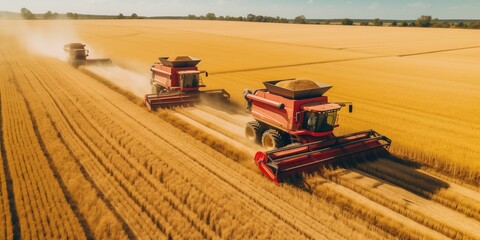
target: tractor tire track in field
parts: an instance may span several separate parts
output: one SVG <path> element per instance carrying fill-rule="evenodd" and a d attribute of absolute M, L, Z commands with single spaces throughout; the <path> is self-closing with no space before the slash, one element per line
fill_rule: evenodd
<path fill-rule="evenodd" d="M 442 49 L 423 52 L 419 52 L 400 54 L 384 55 L 380 55 L 361 57 L 341 59 L 337 59 L 321 61 L 309 62 L 289 64 L 284 65 L 268 66 L 253 68 L 238 69 L 234 70 L 222 71 L 215 71 L 209 72 L 210 75 L 229 74 L 236 73 L 240 73 L 264 70 L 279 69 L 283 68 L 296 67 L 333 63 L 347 62 L 354 61 L 374 59 L 382 58 L 395 57 L 407 57 L 423 55 L 446 52 L 456 51 L 463 50 L 480 48 L 480 46 L 471 46 L 467 47 L 456 48 L 446 49 Z M 342 50 L 354 51 L 355 48 L 346 48 Z M 365 52 L 359 51 L 354 52 L 364 53 Z"/>
<path fill-rule="evenodd" d="M 12 225 L 13 239 L 21 239 L 21 232 L 18 214 L 16 207 L 13 185 L 12 177 L 9 169 L 8 160 L 4 144 L 5 144 L 4 138 L 3 123 L 3 102 L 7 99 L 4 99 L 4 93 L 0 92 L 0 145 L 1 155 L 3 167 L 3 173 L 5 177 L 9 208 L 10 212 L 10 220 Z M 3 74 L 6 74 L 6 71 L 2 70 Z"/>
<path fill-rule="evenodd" d="M 312 62 L 300 63 L 284 65 L 271 66 L 259 67 L 257 68 L 239 69 L 236 70 L 209 72 L 209 75 L 223 74 L 240 73 L 256 71 L 263 70 L 267 70 L 283 68 L 295 67 L 313 65 L 332 63 L 345 62 L 362 60 L 373 59 L 389 57 L 392 57 L 389 55 L 383 55 L 381 56 L 373 56 L 361 57 L 353 58 L 341 59 L 329 60 Z"/>
<path fill-rule="evenodd" d="M 468 47 L 452 48 L 446 49 L 442 49 L 430 51 L 420 52 L 414 53 L 410 53 L 395 55 L 398 57 L 405 57 L 421 55 L 425 55 L 429 54 L 447 52 L 463 50 L 480 48 L 480 46 L 470 46 Z"/>

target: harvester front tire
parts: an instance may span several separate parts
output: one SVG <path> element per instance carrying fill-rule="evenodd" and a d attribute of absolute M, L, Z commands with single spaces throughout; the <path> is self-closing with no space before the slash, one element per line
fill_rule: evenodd
<path fill-rule="evenodd" d="M 253 141 L 257 143 L 261 143 L 262 136 L 263 132 L 264 134 L 265 128 L 262 123 L 261 123 L 257 121 L 250 121 L 252 122 L 248 122 L 245 127 L 245 135 L 247 138 L 248 139 Z"/>
<path fill-rule="evenodd" d="M 285 140 L 283 136 L 278 130 L 274 129 L 269 129 L 264 132 L 262 136 L 262 146 L 268 151 L 276 149 L 285 146 Z"/>

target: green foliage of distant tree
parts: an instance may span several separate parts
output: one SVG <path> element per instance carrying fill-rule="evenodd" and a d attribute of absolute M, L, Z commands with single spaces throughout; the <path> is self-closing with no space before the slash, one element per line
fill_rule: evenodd
<path fill-rule="evenodd" d="M 123 19 L 126 17 L 121 13 L 120 13 L 117 18 L 119 19 Z"/>
<path fill-rule="evenodd" d="M 298 16 L 294 18 L 293 23 L 300 24 L 304 24 L 306 23 L 306 19 L 304 15 L 299 15 L 301 16 Z"/>
<path fill-rule="evenodd" d="M 26 8 L 22 8 L 21 11 L 21 15 L 24 19 L 31 20 L 36 19 L 35 15 L 28 9 Z"/>
<path fill-rule="evenodd" d="M 344 25 L 353 25 L 353 20 L 349 19 L 350 18 L 346 18 L 342 20 L 341 24 Z"/>
<path fill-rule="evenodd" d="M 205 19 L 208 20 L 215 20 L 216 19 L 216 15 L 213 13 L 208 13 L 205 15 Z"/>
<path fill-rule="evenodd" d="M 74 19 L 74 13 L 70 12 L 67 12 L 66 15 L 67 18 Z"/>
<path fill-rule="evenodd" d="M 396 21 L 392 21 L 391 26 L 397 26 L 398 24 L 398 22 Z"/>
<path fill-rule="evenodd" d="M 132 19 L 137 19 L 138 17 L 139 16 L 135 13 L 132 13 L 131 18 Z"/>
<path fill-rule="evenodd" d="M 475 21 L 477 22 L 471 22 L 468 24 L 468 28 L 473 29 L 480 29 L 480 21 Z"/>
<path fill-rule="evenodd" d="M 264 21 L 264 17 L 261 15 L 257 15 L 256 17 L 255 15 L 254 22 L 263 22 Z"/>
<path fill-rule="evenodd" d="M 417 19 L 416 24 L 417 26 L 422 27 L 428 27 L 432 26 L 432 17 L 427 15 L 423 15 Z"/>
<path fill-rule="evenodd" d="M 375 18 L 372 23 L 374 26 L 383 26 L 383 20 L 382 22 L 379 18 Z"/>
<path fill-rule="evenodd" d="M 50 12 L 52 11 L 47 11 L 43 16 L 43 18 L 48 20 L 52 19 L 56 19 L 57 18 L 59 14 L 55 12 L 55 13 Z"/>

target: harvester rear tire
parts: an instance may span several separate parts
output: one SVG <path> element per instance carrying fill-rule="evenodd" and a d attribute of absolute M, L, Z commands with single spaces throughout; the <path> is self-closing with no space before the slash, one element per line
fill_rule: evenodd
<path fill-rule="evenodd" d="M 258 121 L 250 121 L 252 122 L 248 122 L 245 127 L 245 135 L 247 138 L 248 139 L 253 141 L 257 143 L 261 143 L 262 139 L 262 135 L 265 131 L 266 129 L 264 125 Z"/>
<path fill-rule="evenodd" d="M 285 146 L 285 140 L 282 133 L 275 129 L 269 129 L 264 132 L 262 136 L 262 146 L 268 151 L 276 149 Z"/>

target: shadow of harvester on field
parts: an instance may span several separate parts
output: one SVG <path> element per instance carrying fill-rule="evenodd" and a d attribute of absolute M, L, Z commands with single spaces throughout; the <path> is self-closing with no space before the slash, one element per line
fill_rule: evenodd
<path fill-rule="evenodd" d="M 448 183 L 440 179 L 420 171 L 421 165 L 393 155 L 382 153 L 375 153 L 366 155 L 357 156 L 346 159 L 330 164 L 325 165 L 323 168 L 313 173 L 298 174 L 284 180 L 287 184 L 292 185 L 307 192 L 312 193 L 312 189 L 311 182 L 318 183 L 318 176 L 330 180 L 334 180 L 352 172 L 359 174 L 361 178 L 365 177 L 374 179 L 378 181 L 378 185 L 384 184 L 388 184 L 396 186 L 428 199 L 430 199 L 436 193 L 441 190 L 449 187 Z"/>

